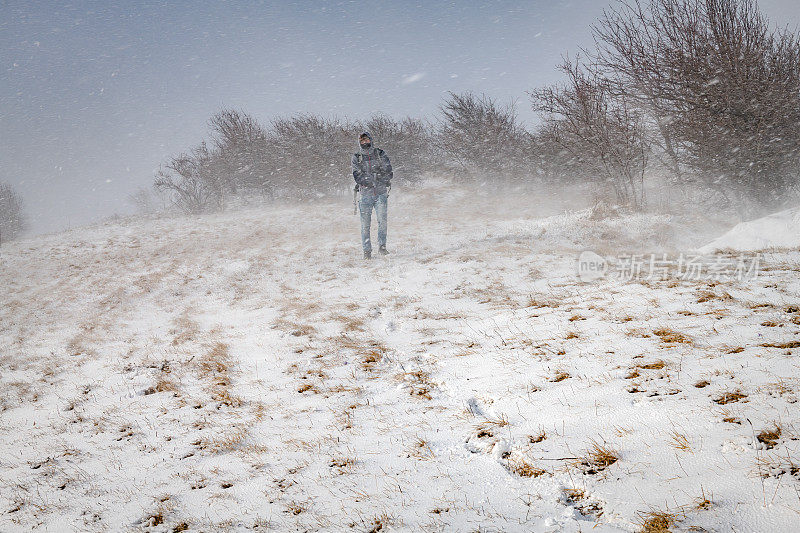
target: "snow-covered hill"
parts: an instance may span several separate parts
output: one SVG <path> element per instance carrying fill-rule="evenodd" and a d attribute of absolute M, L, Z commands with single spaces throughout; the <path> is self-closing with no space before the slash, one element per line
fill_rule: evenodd
<path fill-rule="evenodd" d="M 611 216 L 591 209 L 568 212 L 512 194 L 488 197 L 439 185 L 397 192 L 390 201 L 390 256 L 363 263 L 358 246 L 358 222 L 347 200 L 97 227 L 3 245 L 0 266 L 0 531 L 307 531 L 634 531 L 661 523 L 679 531 L 796 531 L 800 527 L 798 415 L 800 327 L 800 253 L 790 252 L 763 255 L 759 278 L 746 280 L 607 278 L 582 283 L 575 274 L 578 251 L 678 250 L 680 229 L 667 216 Z"/>

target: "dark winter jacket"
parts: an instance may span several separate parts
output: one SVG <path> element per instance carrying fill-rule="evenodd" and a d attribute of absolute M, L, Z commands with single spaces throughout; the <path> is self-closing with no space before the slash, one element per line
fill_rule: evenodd
<path fill-rule="evenodd" d="M 373 194 L 378 195 L 386 193 L 390 185 L 393 174 L 392 166 L 390 160 L 383 150 L 377 148 L 373 145 L 369 149 L 365 150 L 359 144 L 357 153 L 353 154 L 351 164 L 354 180 L 363 194 Z M 366 135 L 372 142 L 372 137 L 367 131 L 360 135 Z"/>

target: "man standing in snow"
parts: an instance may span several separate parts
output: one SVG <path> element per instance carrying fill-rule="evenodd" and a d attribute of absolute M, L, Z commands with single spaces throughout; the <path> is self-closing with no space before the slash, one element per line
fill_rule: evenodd
<path fill-rule="evenodd" d="M 361 221 L 361 236 L 364 259 L 370 259 L 372 250 L 370 231 L 372 212 L 374 207 L 378 224 L 378 252 L 382 255 L 388 254 L 386 247 L 387 225 L 387 201 L 393 175 L 391 163 L 384 151 L 373 146 L 373 139 L 369 132 L 364 132 L 359 137 L 359 151 L 352 156 L 351 165 L 356 186 L 356 190 L 360 191 L 361 195 L 359 206 Z"/>

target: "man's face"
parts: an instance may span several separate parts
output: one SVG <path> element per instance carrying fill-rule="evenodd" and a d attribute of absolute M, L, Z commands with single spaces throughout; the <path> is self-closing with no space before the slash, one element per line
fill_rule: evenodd
<path fill-rule="evenodd" d="M 361 146 L 364 147 L 365 147 L 371 143 L 371 140 L 366 136 L 361 136 L 359 140 Z"/>

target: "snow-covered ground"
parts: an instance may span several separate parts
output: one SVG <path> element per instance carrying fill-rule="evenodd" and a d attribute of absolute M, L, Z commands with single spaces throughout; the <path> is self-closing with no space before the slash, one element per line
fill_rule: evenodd
<path fill-rule="evenodd" d="M 800 206 L 754 220 L 740 223 L 723 235 L 699 249 L 703 252 L 708 253 L 721 249 L 743 250 L 747 251 L 771 248 L 800 248 Z"/>
<path fill-rule="evenodd" d="M 396 191 L 390 201 L 390 257 L 361 261 L 357 222 L 348 199 L 97 227 L 3 245 L 0 265 L 0 531 L 240 531 L 251 530 L 390 531 L 633 531 L 668 524 L 675 531 L 800 531 L 800 413 L 796 404 L 800 389 L 800 251 L 772 251 L 760 257 L 760 276 L 747 280 L 604 278 L 582 283 L 575 274 L 578 252 L 591 249 L 605 256 L 634 251 L 675 253 L 702 244 L 702 238 L 665 215 L 611 216 L 601 208 L 571 211 L 509 192 L 491 198 L 433 183 L 414 191 Z"/>

